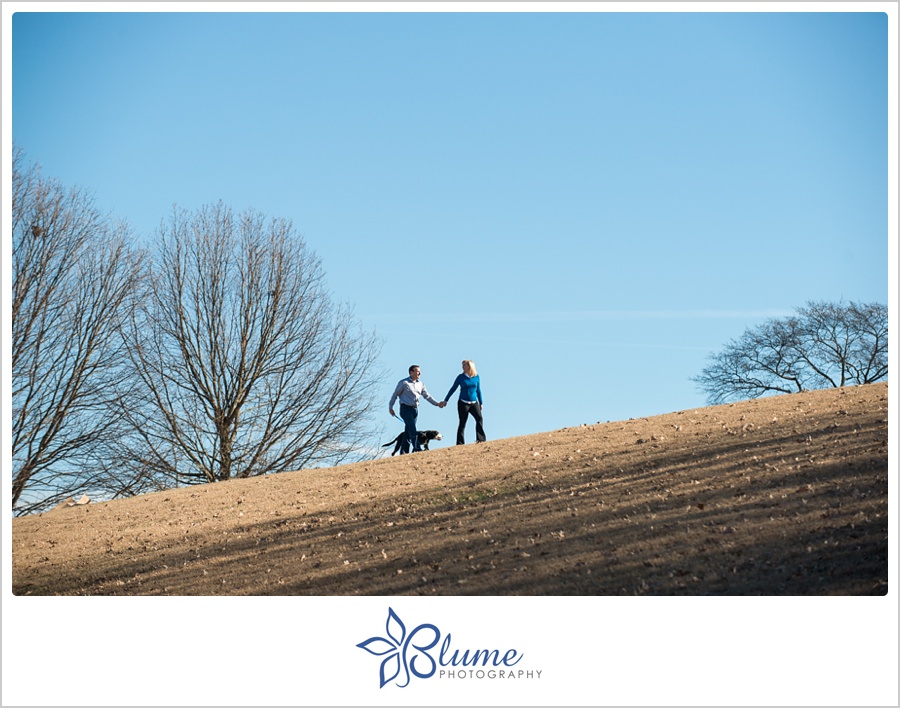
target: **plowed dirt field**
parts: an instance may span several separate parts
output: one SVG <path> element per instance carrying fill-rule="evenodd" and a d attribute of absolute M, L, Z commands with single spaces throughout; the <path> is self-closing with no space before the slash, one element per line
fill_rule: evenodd
<path fill-rule="evenodd" d="M 781 396 L 626 421 L 595 424 L 459 447 L 435 443 L 430 451 L 347 465 L 161 492 L 129 499 L 64 508 L 12 520 L 14 594 L 72 595 L 880 595 L 888 591 L 888 388 L 882 384 Z"/>

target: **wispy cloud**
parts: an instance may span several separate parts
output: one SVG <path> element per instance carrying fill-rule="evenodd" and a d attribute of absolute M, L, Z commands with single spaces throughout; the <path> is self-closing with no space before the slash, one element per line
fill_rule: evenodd
<path fill-rule="evenodd" d="M 730 319 L 753 320 L 762 318 L 781 317 L 790 315 L 793 311 L 775 309 L 763 310 L 688 309 L 684 310 L 587 310 L 532 312 L 504 312 L 430 313 L 427 320 L 432 323 L 485 323 L 489 324 L 611 321 L 646 320 L 691 320 Z M 386 323 L 405 322 L 409 320 L 409 313 L 377 313 L 363 316 L 366 320 L 377 323 Z"/>
<path fill-rule="evenodd" d="M 598 347 L 610 349 L 623 349 L 627 348 L 642 349 L 656 349 L 711 352 L 715 347 L 709 346 L 691 346 L 666 343 L 639 341 L 598 341 L 590 339 L 567 339 L 527 336 L 507 336 L 495 334 L 486 335 L 469 333 L 466 337 L 467 341 L 481 341 L 504 342 L 522 345 L 535 345 L 552 344 L 556 346 L 591 347 Z M 416 337 L 420 340 L 432 339 L 459 340 L 459 336 L 453 333 L 424 330 L 417 330 Z M 378 332 L 383 335 L 399 335 L 408 334 L 407 332 L 382 328 Z"/>

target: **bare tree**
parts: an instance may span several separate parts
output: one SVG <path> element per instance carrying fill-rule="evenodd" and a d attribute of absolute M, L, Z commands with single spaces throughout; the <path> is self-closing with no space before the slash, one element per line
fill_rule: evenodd
<path fill-rule="evenodd" d="M 159 242 L 148 292 L 131 318 L 128 337 L 133 369 L 145 392 L 144 405 L 128 409 L 135 431 L 125 457 L 128 465 L 147 472 L 146 483 L 161 487 L 219 481 L 345 461 L 370 440 L 367 425 L 377 378 L 375 368 L 380 346 L 374 334 L 362 333 L 348 310 L 333 304 L 325 288 L 322 267 L 289 222 L 250 211 L 237 215 L 220 203 L 191 213 L 177 211 L 159 228 Z"/>
<path fill-rule="evenodd" d="M 756 327 L 746 330 L 741 337 L 728 343 L 722 351 L 711 356 L 710 364 L 694 379 L 706 393 L 711 404 L 775 393 L 789 393 L 814 389 L 871 383 L 887 378 L 888 310 L 884 304 L 873 304 L 810 302 L 793 316 L 782 319 L 771 319 Z"/>
<path fill-rule="evenodd" d="M 109 445 L 121 433 L 123 421 L 109 404 L 121 378 L 121 341 L 118 332 L 122 305 L 140 278 L 141 258 L 130 249 L 127 225 L 114 223 L 94 206 L 92 198 L 82 190 L 65 188 L 57 181 L 43 177 L 38 166 L 26 165 L 22 151 L 16 147 L 13 157 L 12 202 L 13 251 L 12 338 L 12 507 L 17 514 L 33 512 L 59 502 L 63 497 L 104 487 L 101 479 Z"/>
<path fill-rule="evenodd" d="M 870 383 L 885 378 L 888 372 L 887 352 L 888 338 L 888 308 L 883 304 L 870 304 L 813 302 L 798 310 L 798 316 L 803 325 L 800 351 L 803 363 L 810 374 L 806 388 L 823 388 Z"/>

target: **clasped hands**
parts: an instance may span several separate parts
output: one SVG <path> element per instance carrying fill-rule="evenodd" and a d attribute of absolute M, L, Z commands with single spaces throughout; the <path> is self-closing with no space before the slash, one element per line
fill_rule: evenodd
<path fill-rule="evenodd" d="M 447 406 L 448 402 L 445 400 L 446 401 L 441 401 L 438 405 L 439 408 L 443 408 Z M 479 404 L 479 409 L 483 409 L 483 405 Z"/>

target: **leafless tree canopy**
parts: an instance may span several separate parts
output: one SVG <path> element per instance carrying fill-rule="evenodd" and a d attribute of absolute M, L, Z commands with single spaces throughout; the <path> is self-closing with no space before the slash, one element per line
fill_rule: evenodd
<path fill-rule="evenodd" d="M 740 339 L 730 341 L 722 351 L 712 356 L 709 365 L 694 379 L 706 393 L 711 404 L 760 396 L 771 393 L 789 393 L 808 390 L 870 383 L 888 378 L 888 307 L 880 304 L 810 302 L 789 318 L 770 320 L 754 328 L 746 330 Z"/>
<path fill-rule="evenodd" d="M 22 151 L 17 148 L 13 156 L 12 215 L 12 450 L 13 464 L 12 505 L 17 514 L 45 508 L 72 494 L 103 488 L 109 444 L 120 436 L 124 422 L 111 405 L 111 396 L 121 383 L 121 343 L 118 330 L 122 305 L 140 278 L 140 258 L 130 250 L 127 226 L 113 223 L 96 209 L 90 196 L 83 191 L 66 189 L 54 180 L 44 178 L 36 166 L 26 164 Z"/>
<path fill-rule="evenodd" d="M 16 150 L 13 157 L 12 450 L 13 455 L 12 506 L 17 515 L 42 510 L 81 492 L 108 498 L 185 484 L 209 482 L 336 463 L 370 455 L 373 393 L 382 376 L 376 367 L 381 345 L 373 333 L 362 332 L 350 310 L 331 301 L 320 264 L 288 221 L 250 211 L 237 215 L 220 203 L 192 213 L 176 211 L 160 229 L 152 258 L 130 247 L 130 230 L 98 211 L 89 195 L 46 178 Z"/>
<path fill-rule="evenodd" d="M 148 289 L 133 313 L 126 332 L 132 372 L 141 383 L 143 400 L 125 410 L 137 433 L 129 439 L 125 458 L 130 466 L 146 472 L 145 484 L 161 487 L 226 480 L 339 462 L 361 454 L 361 446 L 371 442 L 367 423 L 378 378 L 375 368 L 380 346 L 375 336 L 360 331 L 348 309 L 335 305 L 325 289 L 321 265 L 286 219 L 268 219 L 252 210 L 237 215 L 220 203 L 190 213 L 177 210 L 161 229 Z"/>

